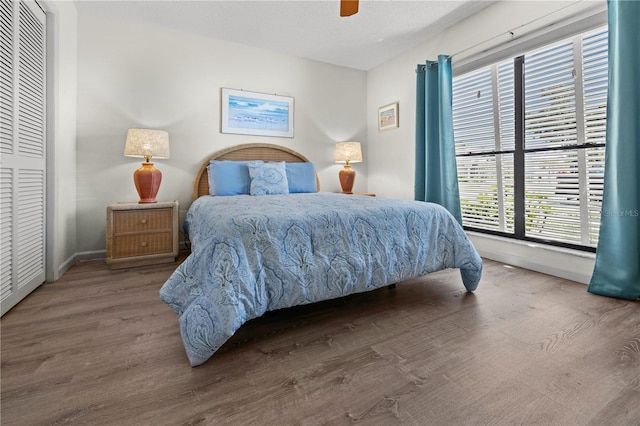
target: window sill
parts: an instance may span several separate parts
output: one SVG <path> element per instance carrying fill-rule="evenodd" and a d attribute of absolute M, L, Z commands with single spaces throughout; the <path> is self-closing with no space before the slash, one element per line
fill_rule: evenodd
<path fill-rule="evenodd" d="M 520 267 L 563 278 L 585 284 L 589 284 L 595 261 L 595 253 L 518 240 L 475 232 L 469 230 L 467 234 L 482 257 Z"/>

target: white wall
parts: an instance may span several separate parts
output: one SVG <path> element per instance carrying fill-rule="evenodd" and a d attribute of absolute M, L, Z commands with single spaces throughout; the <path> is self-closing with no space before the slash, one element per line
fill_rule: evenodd
<path fill-rule="evenodd" d="M 415 124 L 415 106 L 416 66 L 428 60 L 437 60 L 438 54 L 453 55 L 452 63 L 456 74 L 456 63 L 468 60 L 470 56 L 478 56 L 478 49 L 468 49 L 479 44 L 481 49 L 489 49 L 508 40 L 507 33 L 512 30 L 518 37 L 539 31 L 558 21 L 564 22 L 571 16 L 604 3 L 589 1 L 580 3 L 560 1 L 504 1 L 495 3 L 464 21 L 434 36 L 420 45 L 388 61 L 367 74 L 368 164 L 368 190 L 382 196 L 410 199 L 414 198 Z M 508 257 L 500 256 L 516 250 L 518 254 L 507 259 L 514 264 L 584 282 L 590 277 L 593 263 L 592 255 L 582 256 L 575 262 L 565 262 L 566 271 L 560 259 L 559 265 L 548 265 L 549 256 L 538 248 L 522 245 L 515 246 L 512 240 L 488 239 L 478 235 L 474 241 L 481 255 L 504 262 Z M 378 132 L 376 119 L 378 107 L 395 101 L 399 102 L 399 129 Z"/>
<path fill-rule="evenodd" d="M 77 13 L 74 3 L 65 1 L 46 1 L 44 5 L 47 15 L 47 112 L 47 212 L 47 281 L 53 281 L 60 277 L 73 263 L 77 249 L 76 241 L 76 109 L 77 45 Z"/>
<path fill-rule="evenodd" d="M 211 39 L 150 25 L 112 20 L 80 12 L 78 30 L 77 213 L 78 251 L 85 255 L 98 254 L 105 249 L 105 209 L 108 204 L 118 201 L 133 201 L 138 199 L 132 180 L 133 171 L 141 165 L 139 160 L 122 156 L 127 128 L 144 127 L 168 130 L 170 137 L 171 159 L 157 161 L 155 166 L 163 172 L 163 181 L 158 196 L 160 200 L 180 200 L 181 220 L 190 202 L 193 178 L 203 161 L 213 152 L 237 144 L 255 142 L 280 144 L 301 152 L 316 164 L 322 191 L 339 191 L 338 172 L 341 166 L 332 163 L 334 145 L 336 141 L 361 140 L 366 160 L 366 76 L 364 72 L 271 52 L 266 50 Z M 295 97 L 295 137 L 291 139 L 220 134 L 220 91 L 222 87 L 277 94 Z M 358 173 L 355 190 L 367 191 L 367 162 L 353 165 Z"/>

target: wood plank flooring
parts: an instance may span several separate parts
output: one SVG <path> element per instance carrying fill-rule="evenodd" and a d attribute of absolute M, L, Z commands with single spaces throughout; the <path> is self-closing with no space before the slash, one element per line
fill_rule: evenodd
<path fill-rule="evenodd" d="M 159 300 L 158 290 L 177 264 L 110 271 L 102 261 L 75 264 L 58 282 L 42 286 L 1 319 L 1 425 L 343 425 L 494 425 L 517 424 L 556 425 L 640 425 L 640 303 L 590 295 L 583 285 L 486 260 L 483 280 L 475 294 L 466 293 L 457 270 L 443 271 L 387 289 L 272 313 L 248 323 L 204 365 L 191 369 L 184 353 L 175 314 Z"/>

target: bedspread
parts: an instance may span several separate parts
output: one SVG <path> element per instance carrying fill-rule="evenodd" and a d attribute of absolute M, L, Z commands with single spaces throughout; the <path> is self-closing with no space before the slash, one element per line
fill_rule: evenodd
<path fill-rule="evenodd" d="M 246 321 L 260 316 L 267 311 L 320 301 L 366 291 L 447 268 L 460 268 L 464 285 L 469 292 L 475 290 L 481 277 L 482 265 L 480 257 L 456 220 L 442 206 L 422 202 L 328 193 L 260 196 L 201 197 L 194 202 L 187 213 L 185 224 L 192 246 L 192 252 L 170 277 L 160 290 L 161 299 L 179 316 L 180 331 L 191 366 L 203 364 Z"/>

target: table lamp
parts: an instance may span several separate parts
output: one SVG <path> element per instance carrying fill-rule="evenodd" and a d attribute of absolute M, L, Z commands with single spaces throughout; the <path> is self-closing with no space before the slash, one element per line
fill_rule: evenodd
<path fill-rule="evenodd" d="M 356 172 L 351 168 L 350 163 L 362 162 L 362 157 L 361 146 L 359 142 L 341 142 L 336 143 L 335 154 L 335 163 L 345 163 L 344 168 L 339 173 L 339 178 L 342 190 L 343 193 L 352 194 L 352 191 L 355 179 Z"/>
<path fill-rule="evenodd" d="M 170 155 L 168 134 L 166 131 L 146 129 L 129 129 L 127 133 L 124 155 L 130 157 L 140 157 L 145 159 L 141 167 L 134 172 L 133 177 L 136 188 L 140 198 L 139 203 L 157 203 L 156 196 L 159 189 L 162 178 L 162 173 L 150 162 L 151 158 L 167 159 Z"/>

